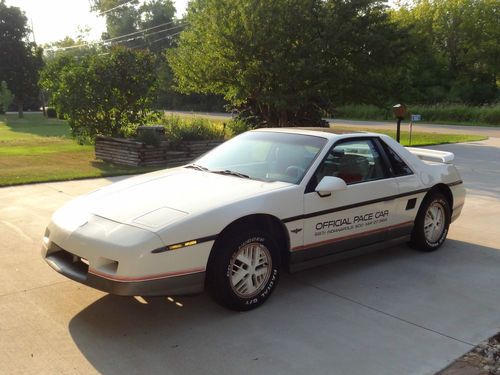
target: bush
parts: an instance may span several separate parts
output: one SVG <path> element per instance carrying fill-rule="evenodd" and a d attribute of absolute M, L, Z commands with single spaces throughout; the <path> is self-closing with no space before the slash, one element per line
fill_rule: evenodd
<path fill-rule="evenodd" d="M 162 124 L 165 128 L 166 139 L 173 142 L 205 140 L 224 139 L 225 135 L 224 125 L 216 122 L 213 122 L 203 118 L 183 119 L 178 116 L 165 116 L 162 120 Z"/>
<path fill-rule="evenodd" d="M 347 105 L 335 108 L 333 112 L 333 116 L 337 118 L 346 118 L 364 120 L 387 120 L 392 118 L 392 113 L 390 110 L 378 107 L 374 105 L 369 105 L 361 104 L 359 105 Z"/>
<path fill-rule="evenodd" d="M 495 105 L 487 107 L 483 107 L 483 109 L 481 112 L 479 117 L 481 122 L 483 122 L 489 124 L 500 125 L 500 104 Z"/>
<path fill-rule="evenodd" d="M 473 124 L 482 123 L 492 125 L 500 126 L 500 104 L 489 106 L 469 106 L 461 104 L 451 104 L 447 105 L 417 105 L 410 107 L 412 112 L 415 113 L 421 114 L 423 121 L 438 122 L 448 122 L 469 123 Z"/>
<path fill-rule="evenodd" d="M 485 124 L 496 126 L 500 126 L 500 104 L 488 106 L 470 106 L 462 104 L 439 104 L 435 105 L 407 105 L 409 112 L 415 114 L 421 114 L 423 122 L 454 123 Z M 340 118 L 367 120 L 394 120 L 391 108 L 386 109 L 377 107 L 372 105 L 347 105 L 336 108 L 335 117 Z"/>
<path fill-rule="evenodd" d="M 136 139 L 146 144 L 147 145 L 158 146 L 162 143 L 160 142 L 165 139 L 165 135 L 158 130 L 164 131 L 164 128 L 161 126 L 142 126 L 137 129 Z"/>
<path fill-rule="evenodd" d="M 47 117 L 50 118 L 57 118 L 57 113 L 55 109 L 56 108 L 50 107 L 49 106 L 46 110 Z"/>
<path fill-rule="evenodd" d="M 51 101 L 58 113 L 63 113 L 68 120 L 73 135 L 81 142 L 92 142 L 97 135 L 124 137 L 134 133 L 137 126 L 146 123 L 156 95 L 156 56 L 148 51 L 127 49 L 122 47 L 114 47 L 106 54 L 97 54 L 85 56 L 78 59 L 74 57 L 64 56 L 47 64 L 42 75 L 41 83 L 43 88 L 51 93 Z"/>
<path fill-rule="evenodd" d="M 226 125 L 227 129 L 231 132 L 231 136 L 235 136 L 241 133 L 248 131 L 248 130 L 252 129 L 252 126 L 241 119 L 231 119 Z"/>

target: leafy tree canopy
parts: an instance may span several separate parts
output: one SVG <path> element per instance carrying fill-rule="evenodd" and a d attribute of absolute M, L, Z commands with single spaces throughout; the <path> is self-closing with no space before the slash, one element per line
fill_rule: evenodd
<path fill-rule="evenodd" d="M 23 12 L 18 7 L 8 7 L 4 0 L 0 0 L 0 81 L 5 81 L 15 97 L 19 112 L 21 118 L 23 114 L 23 106 L 26 100 L 38 96 L 38 71 L 43 66 L 42 54 L 42 50 L 32 43 L 27 40 L 30 31 L 27 25 L 27 20 Z"/>
<path fill-rule="evenodd" d="M 172 35 L 181 31 L 181 26 L 174 17 L 176 10 L 172 0 L 148 0 L 141 4 L 137 0 L 133 1 L 121 0 L 93 0 L 93 5 L 92 9 L 101 13 L 106 19 L 106 25 L 107 29 L 101 38 L 104 40 L 111 40 L 111 44 L 118 44 L 133 48 L 146 48 L 156 53 L 160 52 L 167 48 L 171 47 L 175 39 Z M 144 32 L 137 33 L 143 29 Z"/>
<path fill-rule="evenodd" d="M 133 131 L 136 126 L 142 124 L 149 115 L 156 91 L 155 56 L 148 51 L 136 51 L 120 47 L 114 47 L 109 53 L 89 55 L 78 59 L 73 56 L 62 55 L 49 62 L 42 75 L 41 84 L 44 88 L 52 93 L 51 103 L 55 106 L 59 114 L 63 114 L 68 120 L 74 135 L 82 141 L 91 140 L 98 135 L 123 136 Z"/>
<path fill-rule="evenodd" d="M 419 53 L 415 57 L 412 73 L 416 87 L 420 89 L 422 94 L 421 101 L 459 101 L 477 104 L 493 101 L 497 98 L 499 72 L 500 68 L 500 24 L 499 20 L 500 4 L 497 0 L 417 0 L 412 3 L 407 3 L 391 14 L 394 20 L 412 29 L 412 34 L 420 43 Z"/>
<path fill-rule="evenodd" d="M 403 47 L 395 36 L 395 28 L 380 2 L 369 0 L 347 2 L 340 0 L 283 0 L 265 1 L 243 0 L 193 0 L 188 9 L 186 30 L 181 34 L 178 48 L 169 51 L 168 58 L 176 76 L 177 89 L 184 93 L 220 94 L 247 118 L 254 117 L 259 124 L 278 126 L 319 124 L 323 109 L 328 109 L 330 105 L 369 95 L 375 92 L 374 82 L 377 90 L 390 91 L 385 78 L 376 72 L 380 69 L 395 75 L 399 74 L 397 60 L 393 58 Z"/>

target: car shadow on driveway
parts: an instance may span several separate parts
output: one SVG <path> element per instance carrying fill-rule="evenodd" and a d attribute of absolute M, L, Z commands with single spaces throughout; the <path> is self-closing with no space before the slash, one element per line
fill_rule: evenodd
<path fill-rule="evenodd" d="M 172 298 L 160 297 L 139 299 L 106 295 L 84 309 L 71 320 L 69 329 L 74 341 L 87 360 L 101 373 L 186 373 L 195 374 L 238 373 L 234 366 L 244 366 L 246 373 L 328 373 L 335 368 L 347 370 L 353 374 L 431 373 L 439 370 L 500 327 L 500 293 L 499 250 L 449 239 L 443 248 L 433 253 L 420 253 L 403 246 L 389 249 L 290 275 L 284 274 L 276 292 L 266 304 L 250 313 L 236 313 L 217 306 L 205 293 L 200 296 Z"/>

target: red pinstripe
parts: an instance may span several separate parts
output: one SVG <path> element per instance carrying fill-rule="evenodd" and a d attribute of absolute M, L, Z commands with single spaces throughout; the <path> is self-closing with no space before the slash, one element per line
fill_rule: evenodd
<path fill-rule="evenodd" d="M 141 281 L 149 281 L 178 276 L 187 275 L 195 273 L 204 272 L 206 268 L 198 268 L 188 269 L 180 271 L 152 275 L 139 277 L 132 277 L 114 276 L 102 273 L 94 269 L 89 269 L 89 273 L 93 274 L 100 277 L 108 279 L 114 281 L 128 282 Z"/>
<path fill-rule="evenodd" d="M 328 244 L 350 239 L 358 237 L 361 237 L 383 231 L 413 224 L 413 221 L 410 221 L 402 223 L 382 228 L 372 230 L 364 232 L 358 234 L 354 234 L 336 238 L 334 239 L 326 240 L 301 246 L 296 247 L 290 250 L 292 251 L 297 251 L 304 250 L 310 248 Z"/>

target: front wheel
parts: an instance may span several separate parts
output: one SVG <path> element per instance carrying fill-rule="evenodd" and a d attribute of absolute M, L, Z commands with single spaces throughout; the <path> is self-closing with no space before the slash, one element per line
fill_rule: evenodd
<path fill-rule="evenodd" d="M 446 198 L 441 193 L 435 193 L 425 198 L 419 211 L 417 216 L 412 234 L 410 245 L 419 250 L 427 252 L 437 250 L 444 242 L 446 238 L 451 220 L 451 214 L 450 205 Z"/>
<path fill-rule="evenodd" d="M 257 231 L 243 234 L 235 237 L 222 240 L 213 251 L 215 252 L 207 270 L 207 290 L 218 303 L 228 308 L 239 311 L 246 311 L 258 307 L 267 300 L 278 283 L 280 272 L 280 254 L 279 249 L 274 240 L 265 232 Z"/>

